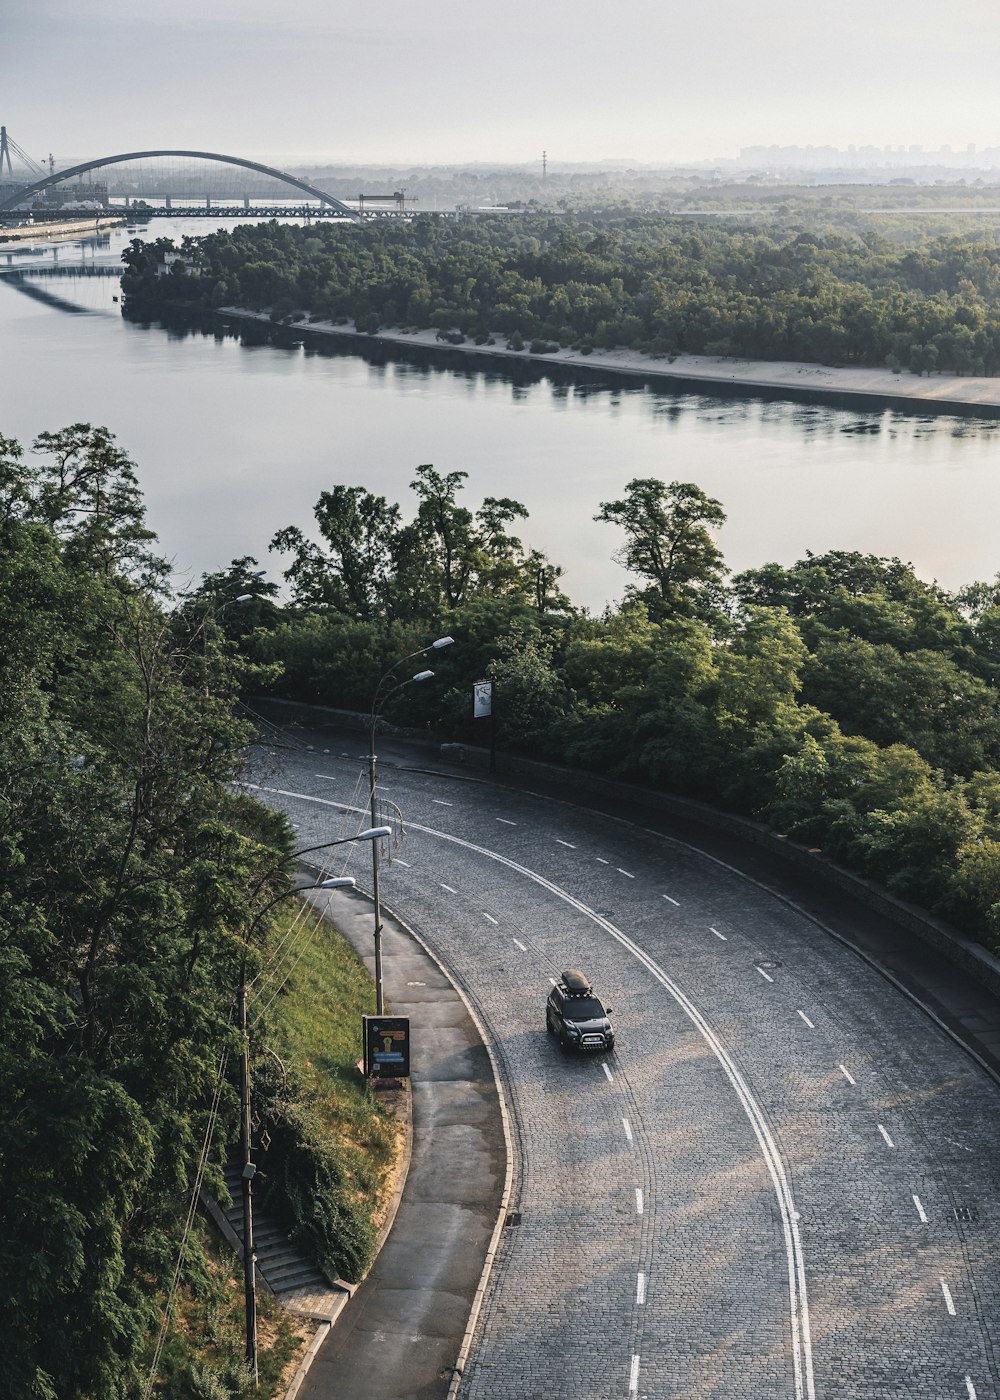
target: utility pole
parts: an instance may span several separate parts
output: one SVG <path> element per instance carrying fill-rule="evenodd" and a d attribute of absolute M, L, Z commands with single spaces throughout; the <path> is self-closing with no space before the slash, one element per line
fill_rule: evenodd
<path fill-rule="evenodd" d="M 374 909 L 375 927 L 374 934 L 376 1005 L 377 1015 L 382 1016 L 384 1009 L 382 959 L 382 927 L 380 893 L 380 877 L 378 843 L 374 838 L 371 843 L 372 857 Z M 369 769 L 371 826 L 373 830 L 377 825 L 377 804 L 375 730 L 377 717 L 373 709 L 369 732 Z"/>
<path fill-rule="evenodd" d="M 246 1360 L 255 1390 L 258 1384 L 257 1337 L 255 1283 L 255 1256 L 252 1215 L 252 1180 L 256 1169 L 251 1158 L 251 1124 L 250 1099 L 249 1042 L 247 1015 L 247 995 L 246 968 L 244 964 L 239 991 L 239 1021 L 242 1037 L 242 1050 L 240 1079 L 241 1097 L 241 1148 L 242 1166 L 241 1179 L 243 1214 L 243 1250 L 246 1332 Z"/>

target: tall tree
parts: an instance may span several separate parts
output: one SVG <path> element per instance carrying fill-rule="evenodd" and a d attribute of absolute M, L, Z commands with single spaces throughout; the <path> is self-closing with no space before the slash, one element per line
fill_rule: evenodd
<path fill-rule="evenodd" d="M 614 557 L 628 570 L 650 581 L 668 612 L 695 614 L 705 599 L 720 588 L 726 573 L 723 557 L 709 531 L 720 528 L 727 520 L 722 504 L 691 483 L 673 482 L 667 485 L 657 478 L 642 478 L 629 481 L 623 498 L 602 503 L 595 519 L 622 527 L 626 541 Z"/>

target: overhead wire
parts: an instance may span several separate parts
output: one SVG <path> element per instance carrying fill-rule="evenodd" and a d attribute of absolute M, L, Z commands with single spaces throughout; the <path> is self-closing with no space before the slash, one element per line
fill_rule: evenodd
<path fill-rule="evenodd" d="M 144 1385 L 142 1400 L 149 1400 L 155 1382 L 161 1355 L 169 1324 L 171 1309 L 177 1288 L 189 1237 L 197 1207 L 216 1125 L 229 1055 L 228 1050 L 222 1050 L 210 1108 L 184 1226 L 170 1286 L 164 1305 L 160 1327 L 149 1372 Z"/>

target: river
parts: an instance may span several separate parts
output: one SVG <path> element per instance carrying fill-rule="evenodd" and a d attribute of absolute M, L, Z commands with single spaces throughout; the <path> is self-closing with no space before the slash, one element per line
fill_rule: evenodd
<path fill-rule="evenodd" d="M 182 586 L 244 554 L 256 556 L 280 582 L 280 560 L 267 552 L 274 531 L 292 523 L 309 532 L 316 498 L 335 483 L 360 484 L 411 509 L 410 479 L 418 463 L 468 472 L 467 504 L 474 507 L 486 495 L 513 495 L 531 512 L 520 536 L 565 568 L 563 585 L 574 601 L 595 610 L 621 597 L 629 577 L 612 557 L 621 540 L 617 529 L 592 520 L 602 501 L 614 499 L 633 476 L 693 481 L 722 502 L 729 516 L 719 541 L 733 570 L 836 548 L 899 556 L 950 589 L 1000 571 L 1000 421 L 683 393 L 598 379 L 575 384 L 555 374 L 464 363 L 458 351 L 443 359 L 376 352 L 367 358 L 332 344 L 271 343 L 259 334 L 179 332 L 131 323 L 121 317 L 116 277 L 82 275 L 89 269 L 114 267 L 131 233 L 122 228 L 97 240 L 0 247 L 0 432 L 28 444 L 37 433 L 81 420 L 108 426 L 137 463 L 150 520 Z M 151 222 L 142 237 L 202 235 L 211 229 L 205 218 Z M 26 274 L 17 284 L 7 270 Z"/>

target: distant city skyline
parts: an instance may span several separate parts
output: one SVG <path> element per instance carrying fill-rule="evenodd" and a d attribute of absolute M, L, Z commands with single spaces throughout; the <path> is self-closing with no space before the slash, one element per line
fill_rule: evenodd
<path fill-rule="evenodd" d="M 539 164 L 544 147 L 551 164 L 626 160 L 642 166 L 736 160 L 746 147 L 920 148 L 931 151 L 1000 147 L 1000 113 L 994 93 L 1000 47 L 1000 7 L 991 0 L 967 0 L 958 23 L 929 0 L 842 0 L 834 17 L 791 0 L 762 0 L 751 10 L 734 0 L 704 0 L 696 7 L 673 0 L 627 0 L 611 14 L 603 0 L 509 0 L 492 10 L 448 0 L 385 0 L 374 10 L 352 0 L 306 0 L 279 12 L 266 0 L 143 0 L 92 0 L 85 8 L 66 0 L 36 0 L 4 14 L 5 79 L 0 120 L 34 159 L 81 157 L 167 145 L 215 149 L 282 164 Z"/>

